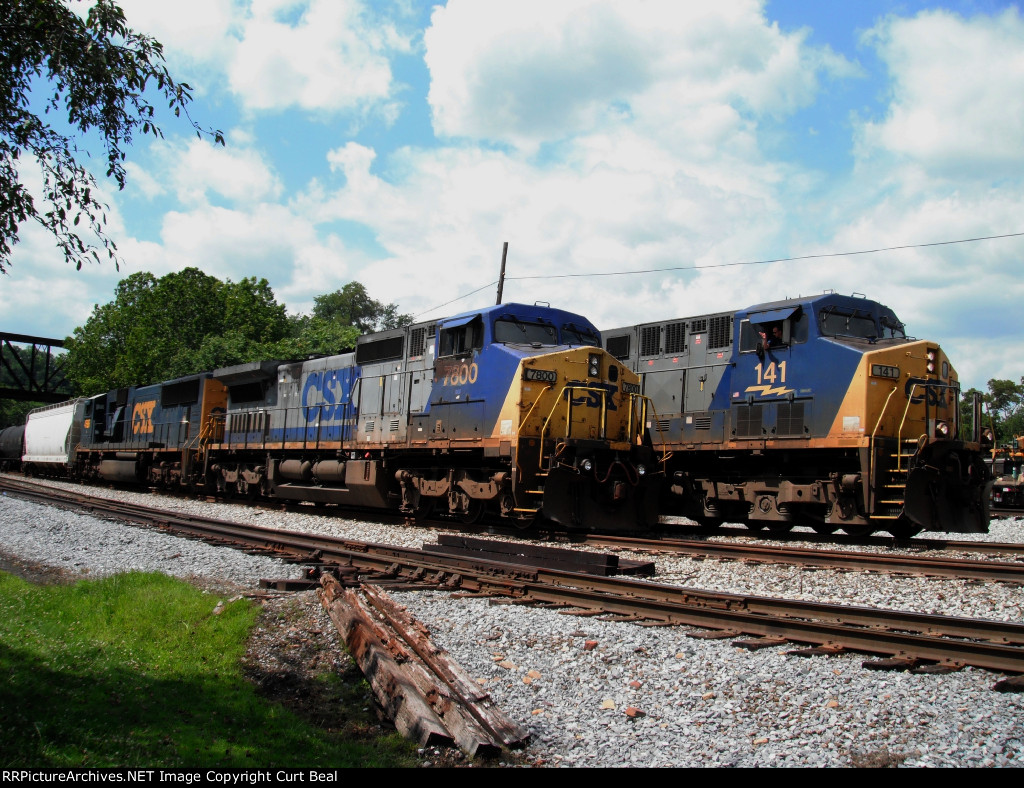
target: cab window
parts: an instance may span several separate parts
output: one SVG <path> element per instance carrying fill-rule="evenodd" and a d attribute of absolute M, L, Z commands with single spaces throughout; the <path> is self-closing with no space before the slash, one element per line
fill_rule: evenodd
<path fill-rule="evenodd" d="M 556 327 L 550 324 L 530 323 L 521 321 L 505 319 L 500 319 L 495 322 L 494 329 L 495 341 L 500 343 L 554 345 L 558 345 Z"/>
<path fill-rule="evenodd" d="M 807 342 L 809 329 L 809 322 L 807 314 L 801 310 L 799 315 L 779 321 L 771 321 L 763 323 L 753 323 L 748 320 L 742 320 L 740 330 L 740 352 L 755 352 L 759 343 L 767 340 L 768 347 L 785 347 L 795 344 L 801 344 Z"/>
<path fill-rule="evenodd" d="M 562 326 L 562 340 L 563 344 L 571 345 L 590 346 L 600 347 L 601 343 L 599 337 L 586 328 L 582 327 L 578 327 L 573 324 L 567 324 Z"/>
<path fill-rule="evenodd" d="M 879 338 L 879 331 L 871 314 L 859 311 L 848 311 L 833 309 L 826 309 L 821 313 L 819 321 L 822 335 L 826 336 L 849 337 L 871 339 Z"/>
<path fill-rule="evenodd" d="M 483 347 L 483 327 L 482 320 L 478 317 L 463 325 L 441 330 L 439 356 L 448 356 L 465 354 Z"/>

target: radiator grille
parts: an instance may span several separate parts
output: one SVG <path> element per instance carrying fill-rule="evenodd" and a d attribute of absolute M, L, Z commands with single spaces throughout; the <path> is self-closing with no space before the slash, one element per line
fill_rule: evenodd
<path fill-rule="evenodd" d="M 684 352 L 686 348 L 685 339 L 685 322 L 665 324 L 665 352 L 668 354 L 675 354 Z"/>
<path fill-rule="evenodd" d="M 736 436 L 742 438 L 758 438 L 762 436 L 763 432 L 763 405 L 758 405 L 744 406 L 737 408 L 736 415 Z"/>
<path fill-rule="evenodd" d="M 641 328 L 640 349 L 640 356 L 643 357 L 660 355 L 660 336 L 661 328 L 659 326 Z"/>
<path fill-rule="evenodd" d="M 798 436 L 804 434 L 804 402 L 783 402 L 778 404 L 777 419 L 777 434 L 783 436 Z"/>
<path fill-rule="evenodd" d="M 709 322 L 709 348 L 714 349 L 728 347 L 731 343 L 730 331 L 732 322 L 730 315 L 711 318 Z"/>

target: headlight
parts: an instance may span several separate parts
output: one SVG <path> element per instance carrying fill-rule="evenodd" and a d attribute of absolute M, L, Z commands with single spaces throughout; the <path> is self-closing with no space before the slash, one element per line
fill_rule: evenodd
<path fill-rule="evenodd" d="M 589 459 L 583 459 L 579 464 L 580 469 L 584 471 L 590 473 L 593 469 L 593 462 Z"/>
<path fill-rule="evenodd" d="M 640 464 L 635 467 L 639 476 L 644 476 L 646 473 L 646 468 L 644 465 Z"/>
<path fill-rule="evenodd" d="M 588 375 L 591 377 L 600 377 L 600 354 L 589 354 L 588 359 Z"/>
<path fill-rule="evenodd" d="M 935 437 L 944 439 L 950 437 L 950 428 L 947 422 L 943 421 L 936 422 L 935 433 Z"/>

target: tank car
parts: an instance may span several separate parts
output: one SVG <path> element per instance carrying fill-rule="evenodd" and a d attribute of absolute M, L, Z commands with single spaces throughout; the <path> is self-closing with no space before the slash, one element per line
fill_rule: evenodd
<path fill-rule="evenodd" d="M 68 475 L 74 465 L 74 450 L 79 441 L 85 404 L 83 398 L 41 407 L 29 412 L 24 429 L 24 453 L 22 457 L 22 470 L 28 475 Z"/>
<path fill-rule="evenodd" d="M 903 324 L 890 308 L 866 298 L 827 294 L 765 303 L 734 311 L 641 324 L 604 332 L 605 347 L 613 356 L 638 373 L 652 409 L 645 416 L 648 442 L 667 456 L 668 508 L 712 527 L 725 520 L 783 531 L 802 523 L 827 533 L 838 529 L 858 536 L 881 529 L 902 538 L 924 530 L 983 533 L 988 529 L 990 476 L 983 459 L 984 439 L 958 441 L 959 384 L 956 372 L 938 343 L 907 338 Z"/>
<path fill-rule="evenodd" d="M 19 469 L 24 451 L 24 440 L 25 424 L 7 427 L 0 431 L 0 470 L 5 472 Z"/>

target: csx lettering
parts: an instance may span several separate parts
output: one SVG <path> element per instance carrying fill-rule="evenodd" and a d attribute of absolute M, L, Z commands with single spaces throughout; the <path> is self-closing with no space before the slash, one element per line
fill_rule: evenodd
<path fill-rule="evenodd" d="M 912 404 L 920 404 L 926 401 L 929 406 L 945 408 L 948 403 L 943 395 L 944 389 L 924 385 L 928 381 L 918 378 L 909 378 L 905 386 L 905 394 L 910 400 Z M 915 383 L 917 386 L 915 390 Z"/>
<path fill-rule="evenodd" d="M 149 400 L 151 401 L 139 402 L 134 405 L 132 416 L 132 431 L 133 435 L 138 435 L 151 434 L 153 430 L 152 416 L 156 405 L 156 400 Z"/>
<path fill-rule="evenodd" d="M 330 371 L 321 372 L 317 371 L 308 374 L 302 393 L 302 405 L 306 410 L 306 418 L 309 423 L 315 422 L 318 418 L 322 421 L 331 421 L 337 418 L 342 418 L 345 410 L 345 403 L 349 394 L 341 378 L 336 372 Z"/>
<path fill-rule="evenodd" d="M 462 363 L 445 367 L 442 385 L 459 385 L 472 384 L 476 382 L 478 375 L 478 365 L 475 363 L 470 364 Z"/>
<path fill-rule="evenodd" d="M 581 392 L 580 396 L 574 396 L 571 401 L 573 406 L 578 406 L 582 405 L 589 408 L 600 408 L 603 401 L 608 411 L 617 411 L 617 406 L 614 395 L 618 393 L 617 388 L 609 384 L 591 384 L 602 389 L 606 392 L 603 398 L 600 390 L 589 389 Z"/>

